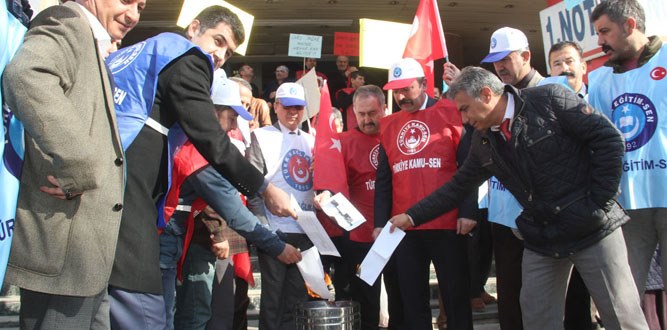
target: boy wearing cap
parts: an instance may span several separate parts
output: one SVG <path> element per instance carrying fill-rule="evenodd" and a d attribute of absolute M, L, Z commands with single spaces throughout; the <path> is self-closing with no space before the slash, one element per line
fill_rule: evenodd
<path fill-rule="evenodd" d="M 389 82 L 384 86 L 384 90 L 393 90 L 395 102 L 400 106 L 401 111 L 384 118 L 381 123 L 381 132 L 375 195 L 375 231 L 379 231 L 392 215 L 399 214 L 449 180 L 457 170 L 457 158 L 462 159 L 457 153 L 468 148 L 459 147 L 462 134 L 461 118 L 452 101 L 444 99 L 437 101 L 428 97 L 426 93 L 426 82 L 421 65 L 415 59 L 407 58 L 394 63 L 389 71 Z M 396 273 L 402 301 L 403 329 L 426 329 L 431 327 L 431 311 L 429 307 L 429 290 L 428 277 L 430 262 L 434 264 L 448 320 L 448 329 L 472 329 L 472 314 L 469 299 L 469 282 L 465 236 L 475 225 L 475 205 L 474 198 L 460 209 L 449 212 L 437 218 L 432 222 L 409 231 L 394 253 Z M 396 310 L 395 306 L 390 308 L 390 323 Z"/>
<path fill-rule="evenodd" d="M 213 273 L 226 269 L 216 269 L 216 259 L 227 259 L 226 239 L 222 234 L 223 226 L 229 226 L 254 244 L 265 253 L 285 263 L 294 263 L 300 259 L 300 253 L 292 246 L 281 241 L 276 234 L 261 225 L 260 221 L 244 206 L 239 196 L 239 192 L 206 161 L 190 142 L 186 142 L 174 157 L 174 166 L 172 178 L 172 188 L 167 197 L 165 208 L 165 218 L 169 220 L 160 238 L 161 252 L 161 266 L 165 283 L 165 292 L 174 286 L 174 276 L 164 276 L 170 273 L 168 269 L 174 269 L 179 259 L 182 266 L 182 284 L 178 289 L 174 327 L 180 329 L 195 329 L 204 328 L 211 317 L 211 301 L 214 288 L 229 292 L 227 303 L 215 312 L 227 315 L 228 324 L 219 324 L 215 326 L 230 329 L 233 321 L 234 303 L 233 287 L 223 287 L 214 285 Z M 229 79 L 215 77 L 211 96 L 219 123 L 224 132 L 236 128 L 238 115 L 247 120 L 253 118 L 241 104 L 239 85 Z M 194 217 L 205 208 L 207 204 L 226 220 Z M 168 314 L 172 309 L 173 303 L 165 300 Z M 181 259 L 180 246 L 185 252 Z M 224 266 L 230 266 L 228 262 Z"/>
<path fill-rule="evenodd" d="M 291 194 L 303 210 L 314 211 L 313 201 L 314 195 L 311 168 L 313 157 L 314 137 L 299 129 L 303 116 L 306 103 L 303 86 L 294 83 L 282 83 L 276 92 L 275 107 L 278 121 L 272 125 L 254 130 L 251 134 L 251 143 L 245 155 L 253 165 L 264 174 L 266 179 L 273 184 Z M 294 305 L 300 302 L 307 301 L 308 297 L 304 281 L 296 265 L 287 265 L 277 262 L 263 251 L 259 251 L 258 255 L 262 277 L 262 288 L 259 329 L 280 329 L 291 330 L 295 328 L 294 318 L 292 314 Z M 249 199 L 249 206 L 256 215 L 269 223 L 272 229 L 279 232 L 284 241 L 291 244 L 304 251 L 313 245 L 297 222 L 288 217 L 279 217 L 268 212 L 259 198 Z"/>

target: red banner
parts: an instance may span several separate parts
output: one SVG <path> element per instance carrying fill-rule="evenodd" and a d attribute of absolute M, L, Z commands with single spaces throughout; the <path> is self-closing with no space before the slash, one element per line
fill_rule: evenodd
<path fill-rule="evenodd" d="M 334 54 L 336 55 L 355 56 L 359 56 L 359 33 L 335 32 L 334 35 Z"/>

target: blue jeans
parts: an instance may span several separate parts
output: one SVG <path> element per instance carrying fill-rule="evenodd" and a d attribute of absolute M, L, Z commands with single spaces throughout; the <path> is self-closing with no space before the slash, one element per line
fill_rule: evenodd
<path fill-rule="evenodd" d="M 213 254 L 205 247 L 198 244 L 191 244 L 185 259 L 182 270 L 183 280 L 182 284 L 177 287 L 176 304 L 174 323 L 176 329 L 231 329 L 234 310 L 234 270 L 230 259 L 222 260 L 217 260 Z M 215 312 L 215 322 L 209 322 Z M 220 273 L 218 277 L 216 271 Z"/>

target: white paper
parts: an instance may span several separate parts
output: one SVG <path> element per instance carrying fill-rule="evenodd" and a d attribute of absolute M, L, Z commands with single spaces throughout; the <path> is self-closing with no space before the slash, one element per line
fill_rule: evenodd
<path fill-rule="evenodd" d="M 311 290 L 324 299 L 332 299 L 331 294 L 324 280 L 324 270 L 320 258 L 320 254 L 317 248 L 315 246 L 305 251 L 301 251 L 302 260 L 296 264 L 305 282 Z"/>
<path fill-rule="evenodd" d="M 294 196 L 290 193 L 291 206 L 297 214 L 298 219 L 297 222 L 312 242 L 318 249 L 321 254 L 340 257 L 340 254 L 316 216 L 314 212 L 310 211 L 303 211 L 296 200 Z"/>
<path fill-rule="evenodd" d="M 315 213 L 311 211 L 301 211 L 297 213 L 298 218 L 297 222 L 309 238 L 318 249 L 321 254 L 340 257 L 341 256 L 337 249 L 321 224 Z"/>
<path fill-rule="evenodd" d="M 366 220 L 363 216 L 349 201 L 343 194 L 338 193 L 333 196 L 324 202 L 321 206 L 325 214 L 335 219 L 335 220 L 340 227 L 347 231 L 353 230 L 365 222 Z"/>
<path fill-rule="evenodd" d="M 387 223 L 374 243 L 369 252 L 362 262 L 357 276 L 367 283 L 372 286 L 375 282 L 381 273 L 389 259 L 398 245 L 405 236 L 405 232 L 399 228 L 395 228 L 394 232 L 390 234 L 389 229 L 392 223 L 388 222 Z"/>

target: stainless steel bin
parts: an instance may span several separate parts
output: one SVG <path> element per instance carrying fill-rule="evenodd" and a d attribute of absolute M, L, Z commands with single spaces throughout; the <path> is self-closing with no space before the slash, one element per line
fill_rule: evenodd
<path fill-rule="evenodd" d="M 359 302 L 349 301 L 337 301 L 333 302 L 323 301 L 313 301 L 298 304 L 295 309 L 295 318 L 296 330 L 359 330 L 361 326 Z"/>

